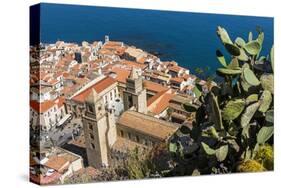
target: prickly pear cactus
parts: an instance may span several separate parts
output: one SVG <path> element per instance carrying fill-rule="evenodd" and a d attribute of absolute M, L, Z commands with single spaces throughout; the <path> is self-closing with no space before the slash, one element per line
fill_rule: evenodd
<path fill-rule="evenodd" d="M 223 81 L 213 88 L 209 94 L 204 94 L 202 91 L 200 98 L 202 102 L 201 107 L 195 107 L 191 105 L 184 107 L 187 111 L 204 114 L 208 117 L 206 121 L 196 120 L 195 128 L 190 132 L 196 132 L 196 138 L 194 137 L 195 142 L 198 142 L 201 148 L 200 158 L 204 155 L 211 165 L 209 168 L 215 169 L 216 172 L 221 170 L 220 165 L 227 169 L 233 169 L 233 165 L 238 164 L 237 170 L 243 172 L 265 171 L 273 169 L 273 156 L 268 148 L 272 146 L 273 142 L 273 116 L 274 108 L 273 103 L 274 99 L 273 72 L 274 67 L 273 56 L 273 46 L 269 57 L 260 55 L 264 38 L 264 33 L 259 31 L 258 36 L 255 40 L 251 31 L 247 41 L 238 36 L 233 43 L 225 28 L 218 26 L 217 33 L 220 39 L 231 59 L 228 63 L 221 49 L 216 51 L 217 60 L 222 65 L 217 70 L 217 74 L 223 78 Z M 262 67 L 270 67 L 266 70 Z M 202 116 L 196 115 L 202 119 Z"/>
<path fill-rule="evenodd" d="M 222 77 L 222 81 L 212 88 L 209 93 L 203 92 L 197 86 L 196 97 L 200 100 L 201 105 L 187 104 L 182 105 L 186 111 L 194 113 L 196 118 L 193 122 L 193 128 L 178 135 L 179 139 L 175 142 L 171 141 L 168 147 L 180 169 L 176 168 L 173 173 L 189 173 L 191 176 L 195 170 L 198 174 L 221 173 L 227 173 L 235 171 L 242 172 L 257 172 L 261 171 L 272 170 L 274 165 L 273 154 L 273 142 L 274 88 L 274 61 L 274 51 L 272 46 L 269 57 L 267 54 L 260 55 L 265 35 L 260 29 L 258 32 L 258 37 L 255 39 L 251 31 L 247 40 L 239 37 L 234 40 L 231 39 L 225 28 L 219 26 L 216 33 L 229 54 L 223 54 L 221 50 L 216 51 L 217 59 L 221 66 L 216 72 L 218 76 Z M 189 137 L 187 142 L 185 137 Z"/>

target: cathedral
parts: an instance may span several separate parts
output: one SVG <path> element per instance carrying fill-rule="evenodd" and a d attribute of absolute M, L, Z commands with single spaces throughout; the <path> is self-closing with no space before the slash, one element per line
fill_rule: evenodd
<path fill-rule="evenodd" d="M 118 117 L 116 117 L 114 111 L 115 109 L 105 103 L 102 96 L 112 91 L 106 89 L 106 87 L 102 93 L 97 92 L 93 87 L 90 94 L 85 101 L 86 110 L 82 119 L 85 136 L 85 140 L 89 165 L 98 168 L 116 165 L 124 159 L 129 151 L 137 147 L 140 148 L 151 148 L 155 144 L 168 141 L 174 133 L 178 130 L 178 126 L 172 123 L 147 115 L 146 90 L 143 86 L 143 80 L 141 76 L 139 76 L 136 70 L 132 69 L 131 73 L 126 81 L 126 88 L 123 94 L 124 112 Z"/>

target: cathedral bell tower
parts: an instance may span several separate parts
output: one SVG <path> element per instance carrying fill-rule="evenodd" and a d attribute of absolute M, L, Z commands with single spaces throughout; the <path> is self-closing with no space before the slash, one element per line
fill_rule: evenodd
<path fill-rule="evenodd" d="M 125 111 L 133 107 L 134 107 L 138 112 L 147 114 L 147 107 L 146 94 L 146 90 L 143 86 L 143 81 L 141 76 L 139 76 L 135 68 L 133 68 L 130 75 L 129 76 L 126 81 L 126 90 L 123 92 L 124 108 Z"/>
<path fill-rule="evenodd" d="M 98 96 L 97 92 L 93 89 L 90 94 L 87 98 L 85 103 L 86 105 L 86 110 L 85 114 L 82 119 L 85 137 L 86 148 L 87 152 L 87 156 L 89 165 L 98 168 L 104 167 L 109 165 L 109 160 L 108 158 L 110 154 L 109 148 L 116 140 L 117 135 L 116 132 L 116 127 L 115 123 L 114 114 L 111 110 L 107 110 L 103 101 L 103 98 Z"/>

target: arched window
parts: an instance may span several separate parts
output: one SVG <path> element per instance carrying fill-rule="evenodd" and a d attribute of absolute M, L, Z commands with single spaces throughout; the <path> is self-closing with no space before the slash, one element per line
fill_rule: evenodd
<path fill-rule="evenodd" d="M 94 112 L 93 107 L 92 105 L 88 105 L 88 108 L 89 112 Z"/>

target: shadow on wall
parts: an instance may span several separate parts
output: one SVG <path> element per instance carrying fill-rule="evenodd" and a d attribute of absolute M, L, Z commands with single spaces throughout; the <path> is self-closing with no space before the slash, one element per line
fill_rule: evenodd
<path fill-rule="evenodd" d="M 83 163 L 84 167 L 87 167 L 88 166 L 88 162 L 86 150 L 85 148 L 81 147 L 71 144 L 66 144 L 62 146 L 62 148 L 67 150 L 80 156 L 83 158 Z"/>

